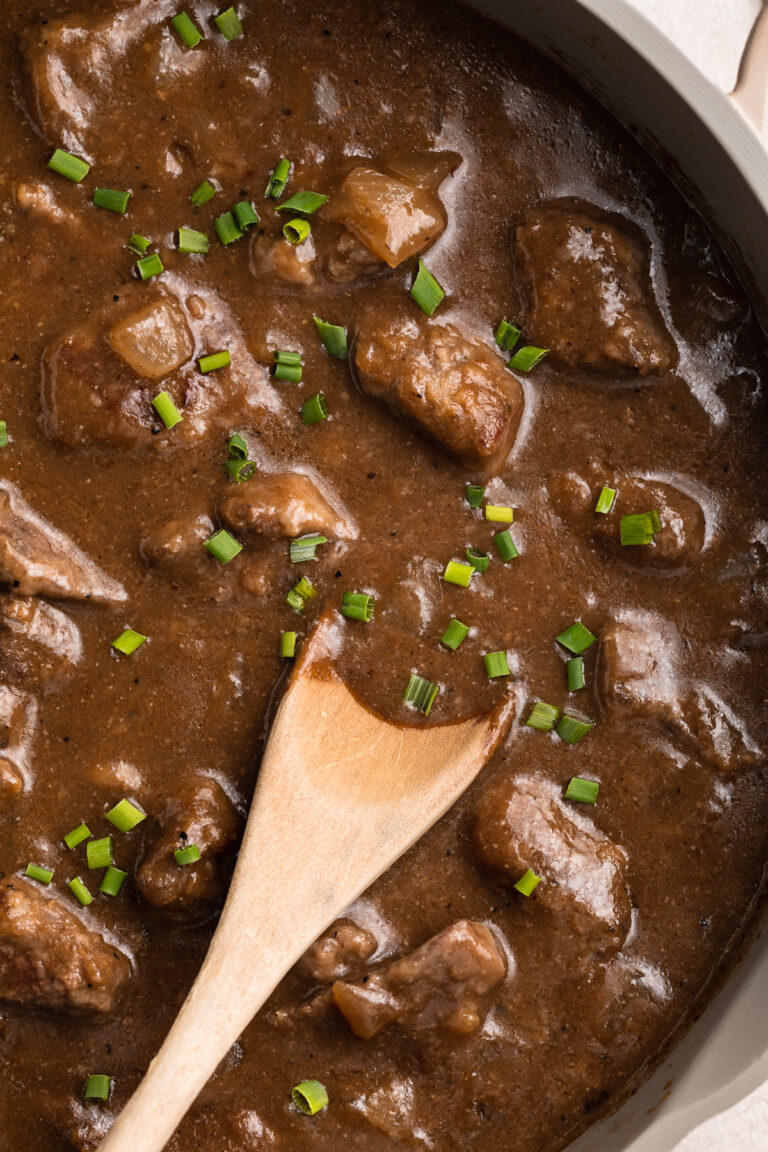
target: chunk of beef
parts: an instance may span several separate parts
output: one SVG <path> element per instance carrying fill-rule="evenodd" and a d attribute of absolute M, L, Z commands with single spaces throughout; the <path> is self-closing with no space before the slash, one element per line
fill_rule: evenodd
<path fill-rule="evenodd" d="M 87 928 L 75 913 L 66 908 L 60 901 L 27 881 L 13 877 L 0 881 L 0 1001 L 75 1015 L 103 1015 L 112 1011 L 130 978 L 130 965 L 126 956 L 97 933 Z"/>
<path fill-rule="evenodd" d="M 192 519 L 173 519 L 153 529 L 142 540 L 140 546 L 141 557 L 150 565 L 175 574 L 186 575 L 193 579 L 198 577 L 207 566 L 208 556 L 203 547 L 204 542 L 213 532 L 213 524 L 207 516 L 202 515 Z"/>
<path fill-rule="evenodd" d="M 342 287 L 355 283 L 362 283 L 386 269 L 357 238 L 347 231 L 334 225 L 327 224 L 317 230 L 301 244 L 293 245 L 282 234 L 256 233 L 252 239 L 250 251 L 250 269 L 261 283 L 279 289 L 302 291 L 326 290 L 333 285 Z"/>
<path fill-rule="evenodd" d="M 362 391 L 388 404 L 398 415 L 415 425 L 470 467 L 490 467 L 502 460 L 511 446 L 522 418 L 524 401 L 522 387 L 485 343 L 464 334 L 453 324 L 424 323 L 387 312 L 385 316 L 372 314 L 362 324 L 354 352 L 354 364 Z"/>
<path fill-rule="evenodd" d="M 650 716 L 674 726 L 683 723 L 682 701 L 687 688 L 681 673 L 682 643 L 674 625 L 657 614 L 650 612 L 626 612 L 604 627 L 600 634 L 599 669 L 599 684 L 603 706 L 609 717 L 625 714 Z"/>
<path fill-rule="evenodd" d="M 9 678 L 30 685 L 55 687 L 62 683 L 82 656 L 82 642 L 78 626 L 63 612 L 44 600 L 9 596 L 0 596 L 0 664 Z"/>
<path fill-rule="evenodd" d="M 514 242 L 516 265 L 525 301 L 524 329 L 527 340 L 549 349 L 551 358 L 569 366 L 617 375 L 635 372 L 642 376 L 667 372 L 672 363 L 672 346 L 654 301 L 650 279 L 648 246 L 637 230 L 624 222 L 599 217 L 576 203 L 556 202 L 531 209 L 515 227 Z"/>
<path fill-rule="evenodd" d="M 0 795 L 16 797 L 21 793 L 29 779 L 31 746 L 37 715 L 37 705 L 33 696 L 26 692 L 6 684 L 0 684 Z"/>
<path fill-rule="evenodd" d="M 351 540 L 357 538 L 357 529 L 351 518 L 310 475 L 298 472 L 257 474 L 250 480 L 231 486 L 219 505 L 218 512 L 222 521 L 235 532 L 245 533 L 252 532 L 268 539 L 292 538 L 308 532 L 321 532 L 331 539 Z"/>
<path fill-rule="evenodd" d="M 505 778 L 482 794 L 475 812 L 474 838 L 480 856 L 486 864 L 504 874 L 514 884 L 530 868 L 542 880 L 532 897 L 561 918 L 573 935 L 582 938 L 589 953 L 620 950 L 630 928 L 632 907 L 627 888 L 628 857 L 626 851 L 598 830 L 594 823 L 563 798 L 561 788 L 537 774 Z"/>
<path fill-rule="evenodd" d="M 12 584 L 15 592 L 21 595 L 44 595 L 57 598 L 103 602 L 121 602 L 127 598 L 124 588 L 100 569 L 67 535 L 55 528 L 31 509 L 13 483 L 0 480 L 0 580 Z"/>
<path fill-rule="evenodd" d="M 504 954 L 490 929 L 484 924 L 467 920 L 458 920 L 406 956 L 391 963 L 362 982 L 352 983 L 337 980 L 332 989 L 333 1000 L 355 1034 L 367 1040 L 386 1026 L 394 1023 L 415 1031 L 442 1028 L 458 1034 L 468 1034 L 479 1027 L 486 997 L 506 975 L 506 963 Z"/>
<path fill-rule="evenodd" d="M 160 817 L 158 835 L 151 841 L 137 874 L 136 885 L 144 900 L 154 908 L 177 918 L 189 919 L 208 915 L 223 898 L 226 856 L 237 842 L 241 828 L 241 821 L 227 795 L 215 780 L 201 777 L 194 777 L 184 782 L 167 801 Z M 202 858 L 194 864 L 179 865 L 174 856 L 175 850 L 194 845 L 199 849 Z"/>
<path fill-rule="evenodd" d="M 161 378 L 176 370 L 193 355 L 194 344 L 181 307 L 173 298 L 165 297 L 158 299 L 125 318 L 111 328 L 107 334 L 108 341 L 124 362 L 139 376 L 152 380 Z"/>
<path fill-rule="evenodd" d="M 15 192 L 16 200 L 20 208 L 38 218 L 45 221 L 60 224 L 66 224 L 68 228 L 68 234 L 71 238 L 75 232 L 81 231 L 83 226 L 82 218 L 63 208 L 58 204 L 55 196 L 50 187 L 44 184 L 32 184 L 22 183 L 17 186 Z"/>
<path fill-rule="evenodd" d="M 325 983 L 347 977 L 351 971 L 360 970 L 377 949 L 377 942 L 372 933 L 347 919 L 341 919 L 310 947 L 302 958 L 301 965 L 315 981 Z"/>

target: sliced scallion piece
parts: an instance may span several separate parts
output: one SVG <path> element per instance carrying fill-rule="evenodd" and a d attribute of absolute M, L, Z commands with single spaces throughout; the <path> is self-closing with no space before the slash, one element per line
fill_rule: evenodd
<path fill-rule="evenodd" d="M 519 553 L 508 529 L 506 529 L 501 532 L 494 534 L 494 540 L 504 563 L 518 557 Z"/>
<path fill-rule="evenodd" d="M 328 201 L 328 196 L 310 191 L 300 191 L 278 206 L 276 211 L 283 212 L 294 212 L 305 216 L 312 214 Z"/>
<path fill-rule="evenodd" d="M 193 844 L 174 850 L 174 857 L 178 865 L 182 867 L 198 862 L 202 858 L 202 854 L 197 846 Z"/>
<path fill-rule="evenodd" d="M 146 818 L 146 813 L 127 799 L 123 799 L 112 809 L 105 814 L 105 818 L 122 833 L 129 832 Z"/>
<path fill-rule="evenodd" d="M 329 541 L 326 536 L 319 534 L 313 534 L 291 540 L 289 547 L 290 558 L 292 563 L 299 563 L 317 560 L 316 551 L 319 546 Z"/>
<path fill-rule="evenodd" d="M 128 191 L 124 191 L 100 188 L 95 188 L 93 195 L 93 204 L 97 207 L 111 211 L 115 213 L 123 215 L 126 213 L 132 193 Z"/>
<path fill-rule="evenodd" d="M 659 511 L 655 509 L 649 512 L 648 515 L 650 515 L 654 534 L 659 533 L 662 529 L 662 523 Z"/>
<path fill-rule="evenodd" d="M 569 659 L 566 664 L 568 689 L 571 693 L 583 689 L 585 685 L 584 664 L 584 658 L 580 656 Z"/>
<path fill-rule="evenodd" d="M 410 290 L 410 295 L 426 315 L 431 317 L 445 297 L 445 291 L 428 269 L 423 261 L 419 258 L 417 274 Z"/>
<path fill-rule="evenodd" d="M 512 507 L 486 504 L 484 510 L 484 516 L 487 521 L 502 523 L 512 523 L 514 520 L 514 510 Z"/>
<path fill-rule="evenodd" d="M 68 849 L 72 850 L 85 841 L 89 839 L 92 834 L 90 830 L 84 822 L 79 825 L 63 836 L 63 841 Z"/>
<path fill-rule="evenodd" d="M 47 868 L 30 862 L 27 866 L 24 873 L 25 876 L 38 882 L 46 886 L 50 884 L 54 874 L 53 870 Z"/>
<path fill-rule="evenodd" d="M 0 420 L 0 448 L 6 447 L 10 442 L 7 429 L 7 422 L 4 420 Z"/>
<path fill-rule="evenodd" d="M 195 47 L 204 38 L 189 16 L 186 11 L 182 11 L 170 19 L 171 24 L 186 47 L 190 49 Z"/>
<path fill-rule="evenodd" d="M 453 618 L 444 632 L 440 639 L 440 643 L 451 650 L 456 651 L 469 633 L 471 629 L 456 618 Z"/>
<path fill-rule="evenodd" d="M 127 877 L 127 873 L 111 865 L 106 870 L 99 887 L 100 891 L 104 894 L 114 897 L 118 895 Z"/>
<path fill-rule="evenodd" d="M 486 673 L 489 679 L 510 675 L 510 670 L 506 651 L 494 651 L 496 652 L 485 653 L 483 657 Z"/>
<path fill-rule="evenodd" d="M 402 698 L 403 703 L 408 703 L 428 717 L 439 691 L 438 685 L 412 672 Z"/>
<path fill-rule="evenodd" d="M 274 364 L 274 374 L 277 379 L 285 380 L 296 383 L 300 382 L 302 378 L 301 352 L 275 350 L 273 354 Z"/>
<path fill-rule="evenodd" d="M 575 655 L 580 655 L 590 647 L 596 641 L 596 636 L 580 621 L 576 621 L 563 632 L 556 637 L 556 641 Z"/>
<path fill-rule="evenodd" d="M 144 256 L 151 245 L 150 239 L 138 233 L 134 233 L 130 237 L 127 245 L 129 249 L 139 256 Z"/>
<path fill-rule="evenodd" d="M 329 323 L 314 315 L 313 319 L 328 354 L 335 358 L 347 358 L 348 352 L 347 331 L 345 327 Z"/>
<path fill-rule="evenodd" d="M 653 521 L 650 513 L 639 513 L 623 515 L 620 522 L 620 541 L 623 546 L 643 546 L 652 543 L 654 535 Z"/>
<path fill-rule="evenodd" d="M 588 718 L 566 713 L 564 713 L 557 726 L 557 733 L 567 744 L 574 744 L 581 740 L 594 726 L 594 722 Z"/>
<path fill-rule="evenodd" d="M 281 631 L 280 648 L 280 656 L 283 658 L 291 658 L 295 657 L 297 641 L 297 633 L 294 631 Z"/>
<path fill-rule="evenodd" d="M 194 207 L 201 207 L 217 195 L 218 190 L 209 180 L 204 180 L 190 195 L 189 199 Z"/>
<path fill-rule="evenodd" d="M 293 1087 L 291 1091 L 291 1095 L 294 1105 L 301 1111 L 307 1115 L 314 1115 L 326 1107 L 329 1102 L 329 1096 L 324 1086 L 316 1080 L 307 1080 Z"/>
<path fill-rule="evenodd" d="M 230 211 L 222 214 L 215 219 L 214 226 L 221 243 L 226 246 L 243 237 L 242 231 L 237 223 L 234 213 Z"/>
<path fill-rule="evenodd" d="M 353 619 L 368 623 L 372 621 L 375 608 L 375 598 L 369 594 L 348 591 L 344 595 L 340 610 L 342 615 L 349 619 Z"/>
<path fill-rule="evenodd" d="M 176 406 L 173 400 L 167 391 L 163 391 L 156 396 L 151 402 L 161 420 L 167 429 L 175 427 L 183 418 L 182 414 Z"/>
<path fill-rule="evenodd" d="M 239 483 L 245 482 L 253 476 L 257 468 L 256 462 L 249 460 L 239 459 L 231 459 L 225 462 L 228 473 L 233 480 Z"/>
<path fill-rule="evenodd" d="M 603 485 L 594 509 L 596 513 L 607 514 L 611 511 L 616 497 L 616 490 Z"/>
<path fill-rule="evenodd" d="M 133 653 L 147 641 L 147 637 L 130 628 L 126 628 L 115 640 L 111 641 L 111 646 L 121 653 L 127 656 Z"/>
<path fill-rule="evenodd" d="M 559 714 L 559 709 L 543 701 L 539 701 L 534 706 L 526 721 L 526 725 L 540 731 L 551 731 L 554 727 Z"/>
<path fill-rule="evenodd" d="M 279 199 L 283 194 L 290 175 L 291 162 L 285 158 L 281 158 L 270 176 L 265 192 L 265 198 Z"/>
<path fill-rule="evenodd" d="M 549 349 L 544 349 L 533 346 L 525 346 L 517 351 L 507 363 L 508 367 L 514 370 L 522 372 L 528 372 L 541 362 L 548 353 Z"/>
<path fill-rule="evenodd" d="M 302 405 L 300 410 L 302 420 L 305 425 L 310 426 L 320 422 L 328 418 L 329 412 L 326 400 L 322 393 L 318 393 L 307 399 Z"/>
<path fill-rule="evenodd" d="M 490 564 L 490 555 L 486 552 L 481 551 L 468 547 L 465 553 L 467 560 L 478 573 L 482 573 L 486 572 Z"/>
<path fill-rule="evenodd" d="M 305 219 L 297 217 L 283 224 L 282 232 L 285 238 L 290 244 L 296 246 L 302 243 L 308 238 L 311 233 L 311 224 Z"/>
<path fill-rule="evenodd" d="M 83 160 L 57 147 L 48 162 L 48 167 L 57 173 L 75 183 L 80 183 L 90 171 L 90 164 Z"/>
<path fill-rule="evenodd" d="M 178 251 L 187 254 L 207 254 L 209 250 L 209 239 L 207 235 L 197 230 L 181 226 L 178 230 L 178 240 L 177 245 Z"/>
<path fill-rule="evenodd" d="M 164 271 L 164 266 L 158 253 L 153 253 L 140 258 L 136 263 L 136 268 L 141 279 L 145 281 L 155 276 L 161 275 Z"/>
<path fill-rule="evenodd" d="M 78 901 L 82 906 L 86 907 L 93 902 L 93 897 L 80 877 L 76 877 L 67 882 L 67 886 Z"/>
<path fill-rule="evenodd" d="M 107 1101 L 110 1095 L 112 1083 L 110 1076 L 99 1074 L 92 1074 L 88 1076 L 86 1086 L 84 1093 L 84 1099 L 88 1101 Z"/>
<path fill-rule="evenodd" d="M 224 529 L 220 529 L 204 542 L 204 548 L 223 565 L 227 564 L 243 550 L 243 545 Z"/>
<path fill-rule="evenodd" d="M 589 780 L 579 777 L 573 777 L 570 781 L 565 792 L 565 798 L 571 800 L 582 803 L 595 804 L 597 800 L 600 784 L 596 781 Z"/>
<path fill-rule="evenodd" d="M 527 897 L 531 895 L 541 881 L 540 877 L 529 868 L 522 877 L 515 883 L 514 887 L 518 892 Z"/>
<path fill-rule="evenodd" d="M 230 438 L 227 446 L 229 455 L 234 458 L 247 459 L 248 455 L 248 445 L 242 433 L 236 432 Z"/>
<path fill-rule="evenodd" d="M 87 865 L 89 869 L 94 870 L 108 867 L 113 864 L 113 843 L 111 835 L 103 838 L 89 840 L 86 847 L 86 853 Z"/>
<path fill-rule="evenodd" d="M 317 596 L 317 591 L 308 578 L 303 575 L 290 590 L 286 596 L 286 603 L 299 614 L 303 613 L 306 604 Z"/>
<path fill-rule="evenodd" d="M 495 341 L 501 348 L 507 351 L 512 352 L 522 334 L 520 329 L 510 323 L 506 319 L 502 319 L 496 329 L 495 334 Z"/>
<path fill-rule="evenodd" d="M 469 587 L 471 579 L 475 569 L 472 565 L 454 561 L 450 561 L 447 565 L 442 577 L 444 581 L 453 584 L 463 587 Z"/>
<path fill-rule="evenodd" d="M 198 363 L 199 370 L 203 375 L 231 365 L 231 355 L 229 350 L 221 350 L 199 358 Z"/>
<path fill-rule="evenodd" d="M 214 22 L 219 31 L 228 41 L 232 41 L 242 35 L 244 31 L 243 25 L 234 7 L 229 7 L 214 17 Z"/>
<path fill-rule="evenodd" d="M 481 507 L 485 494 L 485 486 L 479 485 L 467 484 L 465 491 L 465 498 L 468 505 L 472 508 L 477 508 Z"/>
<path fill-rule="evenodd" d="M 237 224 L 243 233 L 258 225 L 260 219 L 251 201 L 243 201 L 238 203 L 234 206 L 233 211 Z"/>

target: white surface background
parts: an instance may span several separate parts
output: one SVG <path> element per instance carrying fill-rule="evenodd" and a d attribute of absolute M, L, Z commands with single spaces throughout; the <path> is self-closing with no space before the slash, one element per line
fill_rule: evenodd
<path fill-rule="evenodd" d="M 632 4 L 652 20 L 715 82 L 725 90 L 731 90 L 735 84 L 740 56 L 752 25 L 762 5 L 762 0 L 629 0 Z M 768 1148 L 768 1086 L 763 1086 L 734 1108 L 714 1118 L 693 1131 L 678 1146 L 675 1152 L 766 1152 Z"/>

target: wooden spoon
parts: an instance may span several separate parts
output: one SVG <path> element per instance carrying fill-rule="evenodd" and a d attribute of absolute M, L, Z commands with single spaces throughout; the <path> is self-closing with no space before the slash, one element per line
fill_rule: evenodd
<path fill-rule="evenodd" d="M 326 619 L 318 625 L 295 668 L 272 725 L 230 891 L 203 966 L 169 1034 L 143 1080 L 100 1146 L 101 1152 L 160 1152 L 212 1073 L 284 975 L 311 944 L 363 891 L 435 823 L 467 788 L 508 731 L 516 705 L 511 693 L 491 712 L 459 723 L 408 728 L 389 723 L 362 706 L 333 669 L 333 655 L 338 646 L 337 625 Z"/>

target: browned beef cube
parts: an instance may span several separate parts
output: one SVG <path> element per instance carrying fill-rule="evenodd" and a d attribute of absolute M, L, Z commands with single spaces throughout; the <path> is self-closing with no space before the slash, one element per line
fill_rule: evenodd
<path fill-rule="evenodd" d="M 140 554 L 149 565 L 175 573 L 185 574 L 193 579 L 197 579 L 208 565 L 209 555 L 204 548 L 204 542 L 214 531 L 213 524 L 207 516 L 203 515 L 195 518 L 170 520 L 153 529 L 140 543 Z"/>
<path fill-rule="evenodd" d="M 610 717 L 619 714 L 646 715 L 674 725 L 682 721 L 682 701 L 688 689 L 681 672 L 682 645 L 675 626 L 657 614 L 649 612 L 628 612 L 604 627 L 600 634 L 599 683 L 604 708 Z"/>
<path fill-rule="evenodd" d="M 353 540 L 358 535 L 354 523 L 344 509 L 334 503 L 318 482 L 307 474 L 298 472 L 282 473 L 261 473 L 242 483 L 232 485 L 220 504 L 218 511 L 222 521 L 236 533 L 252 532 L 269 539 L 293 538 L 305 533 L 319 532 L 331 539 Z"/>
<path fill-rule="evenodd" d="M 41 686 L 53 686 L 64 682 L 74 667 L 79 663 L 82 653 L 82 642 L 78 626 L 67 614 L 43 600 L 32 597 L 25 598 L 9 595 L 0 597 L 0 665 L 11 679 Z"/>
<path fill-rule="evenodd" d="M 323 983 L 341 979 L 348 976 L 352 970 L 360 969 L 376 950 L 377 942 L 372 933 L 347 919 L 342 919 L 335 924 L 308 949 L 302 958 L 301 963 L 305 970 L 316 980 Z"/>
<path fill-rule="evenodd" d="M 0 684 L 0 795 L 18 797 L 29 780 L 30 752 L 37 716 L 37 704 L 35 698 L 27 692 L 6 684 Z"/>
<path fill-rule="evenodd" d="M 170 297 L 162 297 L 122 319 L 107 332 L 107 339 L 117 354 L 137 375 L 146 379 L 155 380 L 168 375 L 190 359 L 194 350 L 194 344 L 183 312 L 178 302 Z"/>

